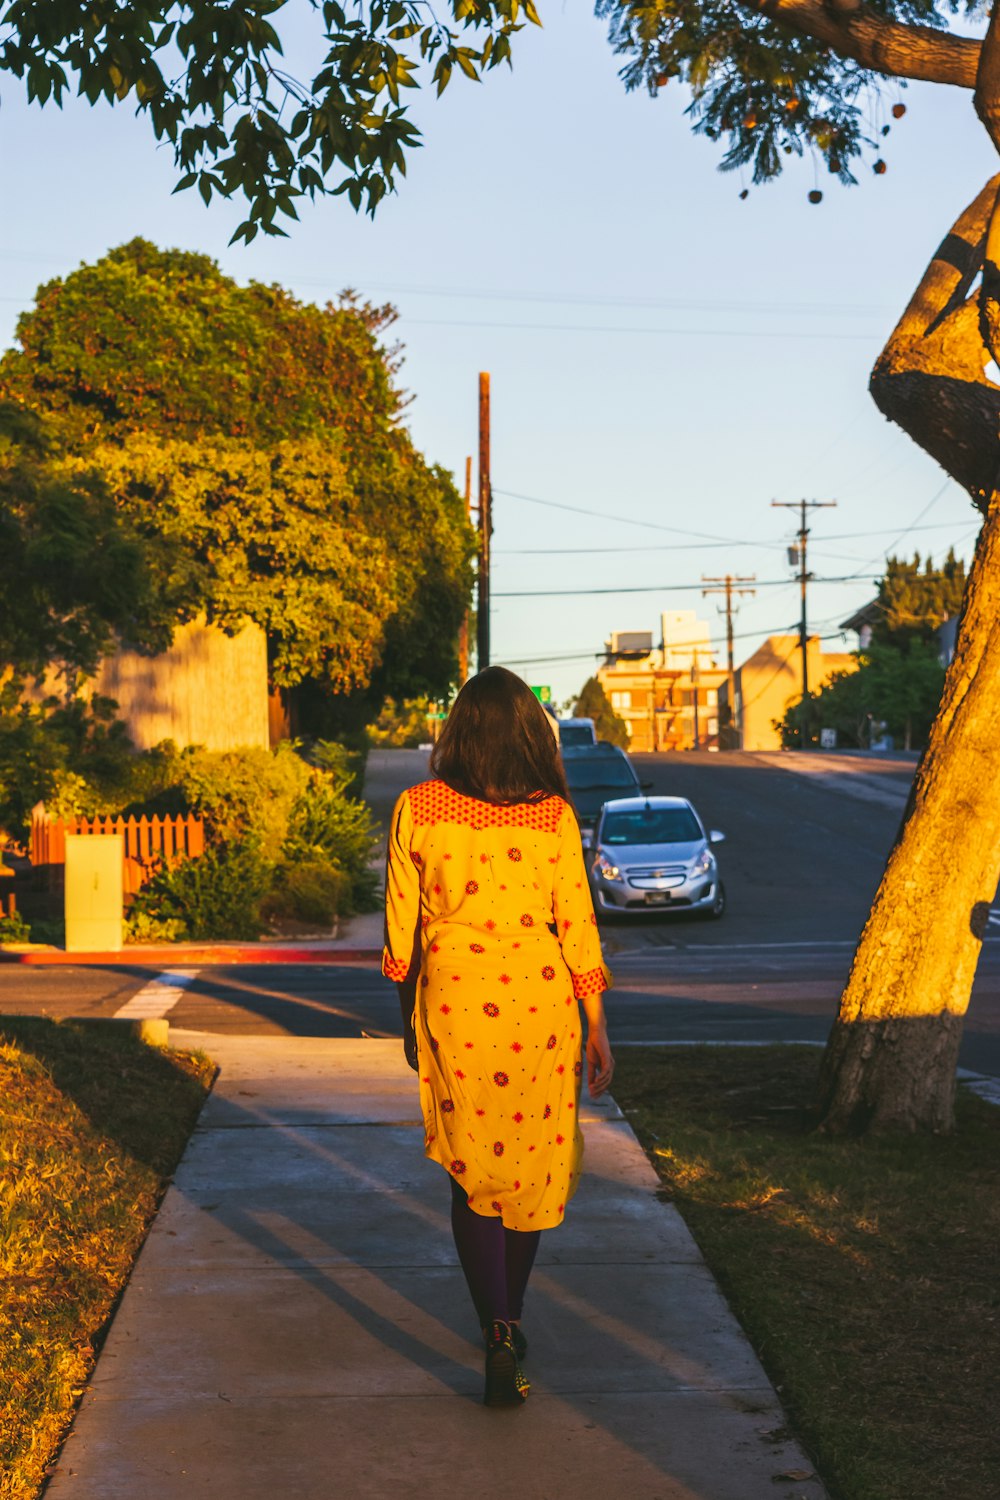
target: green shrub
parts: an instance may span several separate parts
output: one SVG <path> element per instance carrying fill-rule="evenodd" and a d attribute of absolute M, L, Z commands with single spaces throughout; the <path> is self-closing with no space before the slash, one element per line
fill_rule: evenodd
<path fill-rule="evenodd" d="M 152 916 L 148 911 L 133 906 L 124 922 L 124 939 L 126 943 L 170 943 L 186 940 L 190 935 L 184 921 L 178 918 L 161 918 Z"/>
<path fill-rule="evenodd" d="M 368 733 L 372 744 L 381 747 L 404 748 L 416 748 L 430 739 L 429 715 L 437 712 L 437 705 L 427 697 L 411 699 L 405 699 L 398 703 L 392 698 L 387 699 L 375 721 L 369 727 Z"/>
<path fill-rule="evenodd" d="M 17 912 L 7 915 L 0 915 L 0 943 L 24 943 L 31 940 L 31 929 L 29 925 Z"/>
<path fill-rule="evenodd" d="M 340 868 L 349 882 L 345 913 L 373 909 L 380 879 L 370 863 L 377 836 L 368 804 L 347 797 L 342 783 L 316 778 L 304 791 L 293 807 L 282 852 L 284 861 L 292 863 L 320 860 Z"/>
<path fill-rule="evenodd" d="M 331 928 L 335 919 L 350 903 L 350 881 L 345 873 L 327 860 L 312 858 L 281 863 L 275 868 L 272 886 L 261 906 L 262 917 L 269 922 L 288 920 Z"/>
<path fill-rule="evenodd" d="M 160 923 L 179 922 L 193 940 L 216 939 L 257 940 L 261 927 L 260 907 L 271 881 L 271 867 L 255 840 L 243 843 L 217 844 L 199 857 L 176 864 L 157 873 L 136 899 L 132 909 L 132 921 L 142 915 Z"/>
<path fill-rule="evenodd" d="M 209 838 L 230 844 L 255 839 L 265 860 L 277 860 L 285 839 L 292 809 L 315 775 L 290 742 L 282 742 L 272 751 L 252 746 L 218 752 L 195 748 L 183 752 L 178 759 L 178 781 L 187 810 L 204 817 Z"/>

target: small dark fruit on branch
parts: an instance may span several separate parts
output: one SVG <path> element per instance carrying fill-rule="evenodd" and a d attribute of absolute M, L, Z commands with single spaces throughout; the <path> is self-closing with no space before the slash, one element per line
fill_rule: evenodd
<path fill-rule="evenodd" d="M 808 201 L 812 204 L 819 204 L 823 198 L 823 194 L 821 190 L 817 189 L 813 189 L 808 194 Z"/>
<path fill-rule="evenodd" d="M 883 137 L 887 136 L 890 132 L 891 127 L 887 124 L 881 128 L 881 133 Z"/>
<path fill-rule="evenodd" d="M 893 105 L 891 113 L 895 119 L 900 119 L 906 114 L 906 106 L 900 102 Z"/>
<path fill-rule="evenodd" d="M 655 81 L 656 86 L 659 90 L 663 88 L 669 83 L 669 75 L 663 73 L 656 76 Z"/>
<path fill-rule="evenodd" d="M 877 175 L 883 175 L 887 169 L 887 165 L 883 160 L 879 159 L 873 164 L 873 172 Z"/>
<path fill-rule="evenodd" d="M 751 111 L 743 119 L 743 127 L 748 130 L 753 130 L 757 124 L 757 118 L 755 113 Z"/>
<path fill-rule="evenodd" d="M 747 199 L 749 195 L 749 190 L 745 188 L 739 193 L 739 197 L 741 201 Z"/>

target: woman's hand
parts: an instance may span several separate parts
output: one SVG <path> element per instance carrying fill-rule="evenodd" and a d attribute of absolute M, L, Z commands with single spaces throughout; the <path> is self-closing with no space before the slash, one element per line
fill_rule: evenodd
<path fill-rule="evenodd" d="M 403 1043 L 406 1062 L 413 1071 L 418 1071 L 417 1042 L 412 1022 L 404 1030 Z"/>
<path fill-rule="evenodd" d="M 404 1054 L 408 1066 L 414 1071 L 418 1071 L 417 1041 L 414 1027 L 416 992 L 416 983 L 414 979 L 397 985 L 401 1014 Z"/>
<path fill-rule="evenodd" d="M 614 1061 L 607 1034 L 606 1026 L 603 1022 L 589 1025 L 586 1047 L 588 1088 L 591 1099 L 599 1098 L 610 1085 L 614 1070 Z"/>

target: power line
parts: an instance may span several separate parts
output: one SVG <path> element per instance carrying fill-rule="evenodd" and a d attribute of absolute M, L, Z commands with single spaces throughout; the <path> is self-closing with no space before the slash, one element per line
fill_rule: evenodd
<path fill-rule="evenodd" d="M 731 545 L 754 545 L 784 547 L 782 543 L 758 543 L 680 528 L 660 523 L 595 510 L 506 490 L 494 487 L 493 493 L 549 508 L 565 511 L 619 524 L 624 524 Z"/>
<path fill-rule="evenodd" d="M 661 583 L 656 585 L 586 588 L 556 589 L 541 588 L 519 591 L 494 592 L 493 598 L 542 598 L 575 596 L 582 597 L 588 596 L 696 591 L 701 588 L 701 584 L 685 584 Z M 858 575 L 845 575 L 834 577 L 815 577 L 810 580 L 818 584 L 855 583 L 859 581 Z M 789 579 L 759 581 L 756 587 L 789 587 Z"/>
<path fill-rule="evenodd" d="M 493 556 L 555 556 L 559 555 L 612 554 L 690 550 L 699 550 L 718 547 L 739 545 L 785 549 L 786 544 L 782 542 L 742 542 L 734 540 L 700 544 L 639 544 L 624 546 L 526 548 L 498 549 Z M 884 527 L 859 532 L 830 534 L 815 538 L 820 544 L 836 540 L 855 539 L 888 534 L 894 531 L 896 527 Z M 908 532 L 953 529 L 958 522 L 946 522 L 908 528 Z"/>
<path fill-rule="evenodd" d="M 400 314 L 400 321 L 406 325 L 531 332 L 581 333 L 650 336 L 688 336 L 724 338 L 728 340 L 741 338 L 801 341 L 861 341 L 871 344 L 882 336 L 878 334 L 816 331 L 804 332 L 753 329 L 690 327 L 686 328 L 668 327 L 594 325 L 590 324 L 507 322 L 414 318 Z"/>

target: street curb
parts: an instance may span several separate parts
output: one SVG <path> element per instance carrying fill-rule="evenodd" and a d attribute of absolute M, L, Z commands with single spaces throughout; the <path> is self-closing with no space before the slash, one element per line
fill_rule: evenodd
<path fill-rule="evenodd" d="M 0 964 L 17 964 L 33 966 L 63 965 L 108 967 L 113 966 L 150 967 L 169 969 L 193 965 L 198 967 L 261 964 L 313 964 L 330 965 L 343 962 L 356 963 L 380 962 L 382 954 L 381 948 L 347 947 L 280 947 L 245 945 L 186 945 L 151 947 L 136 945 L 119 950 L 102 952 L 67 952 L 61 949 L 17 950 L 0 950 Z"/>
<path fill-rule="evenodd" d="M 94 1030 L 103 1031 L 105 1035 L 123 1040 L 134 1039 L 154 1047 L 168 1047 L 170 1024 L 166 1018 L 153 1017 L 141 1018 L 117 1017 L 71 1016 L 66 1018 L 66 1023 L 83 1026 Z"/>

